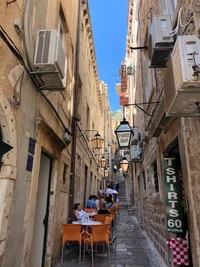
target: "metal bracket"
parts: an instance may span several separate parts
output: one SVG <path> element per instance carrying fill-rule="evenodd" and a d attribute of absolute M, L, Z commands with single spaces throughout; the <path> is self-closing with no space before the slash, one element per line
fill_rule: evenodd
<path fill-rule="evenodd" d="M 28 73 L 30 73 L 30 75 L 37 75 L 35 76 L 40 75 L 46 75 L 44 74 L 48 75 L 47 74 L 59 73 L 59 71 L 33 71 Z"/>
<path fill-rule="evenodd" d="M 46 75 L 50 74 L 59 73 L 59 71 L 33 71 L 29 72 L 30 75 L 35 76 Z M 55 87 L 57 88 L 53 87 L 49 87 L 41 86 L 38 88 L 41 90 L 48 90 L 52 91 L 50 90 L 57 91 L 62 91 L 60 90 L 64 91 L 66 87 Z"/>
<path fill-rule="evenodd" d="M 141 110 L 147 115 L 151 117 L 154 115 L 152 114 L 147 113 L 144 109 L 139 106 L 140 105 L 156 104 L 161 103 L 158 101 L 151 101 L 153 102 L 148 102 L 138 103 L 130 104 L 132 103 L 128 104 L 125 104 L 123 107 L 123 119 L 125 117 L 124 114 L 124 107 L 126 106 L 130 106 L 134 105 L 135 106 Z"/>
<path fill-rule="evenodd" d="M 148 46 L 141 46 L 139 47 L 130 47 L 131 50 L 142 50 L 143 49 L 148 50 Z"/>

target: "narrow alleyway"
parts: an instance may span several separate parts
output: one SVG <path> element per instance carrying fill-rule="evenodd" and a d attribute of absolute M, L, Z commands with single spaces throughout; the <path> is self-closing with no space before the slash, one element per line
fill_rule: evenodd
<path fill-rule="evenodd" d="M 111 247 L 111 262 L 110 267 L 167 267 L 157 252 L 154 248 L 149 240 L 141 229 L 135 217 L 128 215 L 128 205 L 125 199 L 125 187 L 124 178 L 118 175 L 113 178 L 114 183 L 116 179 L 118 179 L 120 186 L 119 192 L 120 210 L 119 214 L 116 215 L 116 223 L 113 229 L 113 234 L 116 238 Z M 71 267 L 76 267 L 78 266 L 82 267 L 91 266 L 91 259 L 90 255 L 86 255 L 86 259 L 79 265 L 78 262 L 78 246 L 74 245 L 68 246 L 66 244 L 65 248 L 64 261 L 64 265 L 61 265 L 60 262 L 56 264 L 56 267 L 62 267 L 60 266 Z M 105 249 L 105 255 L 103 258 L 101 244 L 98 244 L 98 253 L 95 259 L 95 267 L 101 267 L 108 266 L 107 249 Z"/>

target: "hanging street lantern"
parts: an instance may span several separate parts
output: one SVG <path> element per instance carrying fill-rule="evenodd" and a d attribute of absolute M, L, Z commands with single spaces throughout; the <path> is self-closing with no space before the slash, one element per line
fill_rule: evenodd
<path fill-rule="evenodd" d="M 126 173 L 128 169 L 129 163 L 126 157 L 123 157 L 121 162 L 120 163 L 121 169 L 122 167 L 122 172 L 125 173 Z"/>
<path fill-rule="evenodd" d="M 106 168 L 104 171 L 105 177 L 108 177 L 109 173 L 109 170 Z"/>
<path fill-rule="evenodd" d="M 108 161 L 109 153 L 109 152 L 106 148 L 103 153 L 103 155 Z"/>
<path fill-rule="evenodd" d="M 97 131 L 97 134 L 95 136 L 91 141 L 94 149 L 101 149 L 102 147 L 102 145 L 104 140 Z"/>
<path fill-rule="evenodd" d="M 103 156 L 100 161 L 101 167 L 104 168 L 105 168 L 107 162 L 104 156 Z"/>
<path fill-rule="evenodd" d="M 130 149 L 131 139 L 132 139 L 133 131 L 129 124 L 129 123 L 124 117 L 123 121 L 121 121 L 119 126 L 117 128 L 115 132 L 117 138 L 118 144 L 120 149 Z"/>

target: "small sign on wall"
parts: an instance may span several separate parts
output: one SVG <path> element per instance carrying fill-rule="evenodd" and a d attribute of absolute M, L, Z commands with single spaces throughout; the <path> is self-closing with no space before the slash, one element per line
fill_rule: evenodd
<path fill-rule="evenodd" d="M 26 170 L 32 172 L 33 162 L 33 156 L 28 154 L 27 163 Z"/>
<path fill-rule="evenodd" d="M 168 232 L 181 233 L 183 232 L 182 221 L 182 213 L 181 194 L 180 181 L 179 179 L 178 170 L 176 166 L 176 158 L 174 157 L 165 157 L 164 160 L 164 168 L 165 190 L 165 196 L 166 210 L 167 226 L 167 230 Z"/>
<path fill-rule="evenodd" d="M 31 138 L 29 138 L 28 154 L 27 161 L 26 170 L 30 172 L 32 172 L 34 158 L 35 148 L 35 140 Z M 27 180 L 29 180 L 28 178 Z"/>
<path fill-rule="evenodd" d="M 34 155 L 35 149 L 35 140 L 31 138 L 29 140 L 29 147 L 28 152 L 33 155 Z"/>

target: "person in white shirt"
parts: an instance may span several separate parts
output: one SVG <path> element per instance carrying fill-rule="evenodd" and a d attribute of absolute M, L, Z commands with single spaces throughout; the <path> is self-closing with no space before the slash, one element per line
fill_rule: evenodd
<path fill-rule="evenodd" d="M 108 185 L 106 192 L 105 192 L 107 197 L 109 197 L 109 195 L 112 195 L 113 190 L 112 190 L 110 185 Z"/>
<path fill-rule="evenodd" d="M 104 198 L 104 189 L 103 191 L 102 186 L 100 186 L 99 193 L 99 195 L 100 199 Z"/>

